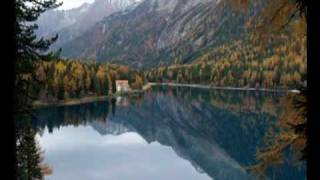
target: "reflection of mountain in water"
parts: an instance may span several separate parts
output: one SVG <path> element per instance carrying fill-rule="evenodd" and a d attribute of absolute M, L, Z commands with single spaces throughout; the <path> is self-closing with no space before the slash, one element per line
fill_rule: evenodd
<path fill-rule="evenodd" d="M 269 95 L 253 94 L 249 93 L 195 90 L 185 88 L 179 89 L 172 90 L 162 90 L 146 93 L 141 100 L 129 100 L 129 106 L 117 106 L 115 111 L 114 102 L 100 102 L 78 106 L 52 109 L 39 111 L 37 125 L 41 130 L 45 125 L 52 128 L 70 124 L 74 125 L 85 124 L 89 124 L 102 135 L 110 134 L 117 135 L 130 131 L 134 131 L 138 133 L 149 143 L 156 141 L 166 146 L 170 146 L 179 156 L 187 160 L 200 172 L 204 172 L 215 179 L 251 179 L 242 166 L 251 164 L 255 162 L 255 156 L 256 147 L 262 144 L 262 138 L 267 129 L 271 127 L 275 119 L 275 114 L 269 112 L 275 112 L 270 104 L 276 104 L 277 98 L 273 95 Z M 56 112 L 52 117 L 44 114 L 50 112 Z M 254 103 L 247 99 L 255 99 Z M 113 113 L 109 113 L 109 109 L 113 109 Z M 218 102 L 219 107 L 215 106 Z M 60 121 L 57 119 L 64 119 Z"/>
<path fill-rule="evenodd" d="M 110 134 L 115 135 L 119 135 L 130 131 L 131 130 L 121 124 L 117 123 L 107 120 L 107 124 L 106 122 L 96 121 L 90 122 L 90 124 L 95 130 L 99 132 L 99 134 L 103 135 Z"/>

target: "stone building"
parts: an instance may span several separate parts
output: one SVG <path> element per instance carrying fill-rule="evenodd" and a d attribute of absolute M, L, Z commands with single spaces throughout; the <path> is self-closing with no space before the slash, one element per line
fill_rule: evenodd
<path fill-rule="evenodd" d="M 128 80 L 116 80 L 116 91 L 119 92 L 128 92 L 130 89 L 129 85 Z"/>

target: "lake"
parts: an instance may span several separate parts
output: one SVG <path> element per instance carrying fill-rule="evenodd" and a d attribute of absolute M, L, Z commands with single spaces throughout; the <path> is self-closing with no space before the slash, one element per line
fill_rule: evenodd
<path fill-rule="evenodd" d="M 277 129 L 277 117 L 282 113 L 282 107 L 280 101 L 282 94 L 251 91 L 234 91 L 199 89 L 195 88 L 158 86 L 140 96 L 132 98 L 120 98 L 87 104 L 63 107 L 55 107 L 36 110 L 35 114 L 37 118 L 33 122 L 33 126 L 37 131 L 36 138 L 44 152 L 44 162 L 52 167 L 53 173 L 45 178 L 49 180 L 212 180 L 236 180 L 257 179 L 245 168 L 256 163 L 255 155 L 257 148 L 264 146 L 264 137 L 269 129 Z M 290 158 L 290 152 L 282 165 L 269 168 L 266 174 L 266 179 L 301 180 L 306 179 L 306 167 L 305 162 L 297 163 Z"/>

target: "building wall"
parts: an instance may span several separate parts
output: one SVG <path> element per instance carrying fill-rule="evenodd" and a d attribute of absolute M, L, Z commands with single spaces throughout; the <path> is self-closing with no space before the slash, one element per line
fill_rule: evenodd
<path fill-rule="evenodd" d="M 129 91 L 129 85 L 126 83 L 127 84 L 121 83 L 122 84 L 118 83 L 120 84 L 116 83 L 116 89 L 118 92 L 121 91 L 125 92 Z"/>

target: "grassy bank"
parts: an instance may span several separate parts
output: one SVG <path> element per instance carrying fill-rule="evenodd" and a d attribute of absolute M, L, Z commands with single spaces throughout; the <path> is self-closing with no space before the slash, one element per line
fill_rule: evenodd
<path fill-rule="evenodd" d="M 130 90 L 132 91 L 122 93 L 118 92 L 104 96 L 96 96 L 98 95 L 84 97 L 80 98 L 75 98 L 62 100 L 52 101 L 37 100 L 33 102 L 33 107 L 34 109 L 39 108 L 49 107 L 60 106 L 69 106 L 83 104 L 90 103 L 98 101 L 103 101 L 114 98 L 122 96 L 123 97 L 135 97 L 140 95 L 147 90 L 151 88 L 151 86 L 150 85 L 146 85 L 141 89 L 143 90 Z"/>
<path fill-rule="evenodd" d="M 109 99 L 107 98 L 111 98 L 114 96 L 89 96 L 91 97 L 86 97 L 73 99 L 69 99 L 54 101 L 47 101 L 37 100 L 33 102 L 33 107 L 36 108 L 50 107 L 55 106 L 67 106 L 83 104 L 88 103 L 99 101 L 103 101 Z"/>

